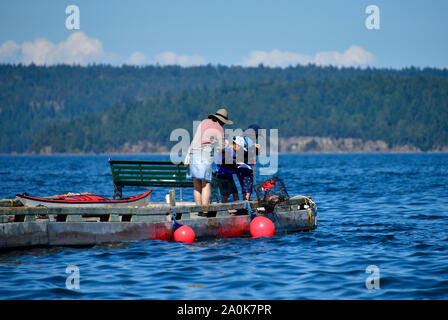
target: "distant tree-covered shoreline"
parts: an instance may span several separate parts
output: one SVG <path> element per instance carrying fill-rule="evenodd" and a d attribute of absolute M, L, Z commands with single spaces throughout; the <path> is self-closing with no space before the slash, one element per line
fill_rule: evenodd
<path fill-rule="evenodd" d="M 86 67 L 65 65 L 48 67 L 13 65 L 0 65 L 0 153 L 40 152 L 46 148 L 59 153 L 105 152 L 118 149 L 126 143 L 134 144 L 140 141 L 149 141 L 155 146 L 170 147 L 169 134 L 175 128 L 191 129 L 192 121 L 200 119 L 220 106 L 227 107 L 236 127 L 242 128 L 254 122 L 266 128 L 278 128 L 281 137 L 308 136 L 343 138 L 359 138 L 365 140 L 383 140 L 392 145 L 408 144 L 425 151 L 448 145 L 448 70 L 410 68 L 401 70 L 385 69 L 365 69 L 305 66 L 285 68 L 208 66 L 185 68 L 176 66 L 116 67 L 99 65 Z"/>

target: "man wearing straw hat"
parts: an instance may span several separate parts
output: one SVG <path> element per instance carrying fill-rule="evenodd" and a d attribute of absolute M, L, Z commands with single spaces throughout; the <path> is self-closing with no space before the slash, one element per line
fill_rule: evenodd
<path fill-rule="evenodd" d="M 212 175 L 213 147 L 222 148 L 224 145 L 224 134 L 223 125 L 234 123 L 228 119 L 228 113 L 226 109 L 220 109 L 214 114 L 208 115 L 208 119 L 203 120 L 199 125 L 197 129 L 189 149 L 185 162 L 188 166 L 187 173 L 187 178 L 193 180 L 194 188 L 194 198 L 196 204 L 204 206 L 209 204 Z M 205 211 L 199 215 L 208 215 Z"/>

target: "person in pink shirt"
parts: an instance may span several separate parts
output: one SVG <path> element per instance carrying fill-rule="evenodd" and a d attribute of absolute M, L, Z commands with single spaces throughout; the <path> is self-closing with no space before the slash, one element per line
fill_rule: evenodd
<path fill-rule="evenodd" d="M 204 206 L 209 204 L 211 187 L 212 175 L 213 149 L 218 148 L 220 149 L 224 147 L 224 134 L 223 125 L 234 123 L 228 119 L 228 113 L 226 109 L 220 109 L 214 114 L 210 114 L 207 119 L 203 120 L 198 127 L 194 136 L 184 163 L 188 165 L 187 172 L 187 179 L 192 179 L 194 184 L 194 198 L 196 204 Z M 205 212 L 200 215 L 208 215 Z"/>

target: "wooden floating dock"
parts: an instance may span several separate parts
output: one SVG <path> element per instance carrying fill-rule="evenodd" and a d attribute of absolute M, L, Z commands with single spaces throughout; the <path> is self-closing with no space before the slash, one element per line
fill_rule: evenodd
<path fill-rule="evenodd" d="M 183 202 L 172 205 L 164 203 L 151 203 L 147 206 L 138 208 L 115 208 L 111 207 L 99 208 L 58 208 L 36 207 L 7 207 L 5 202 L 0 207 L 0 249 L 24 247 L 49 246 L 69 246 L 92 245 L 106 243 L 149 240 L 162 240 L 169 241 L 173 240 L 172 223 L 172 215 L 176 214 L 176 219 L 179 223 L 193 228 L 197 239 L 237 237 L 250 236 L 249 230 L 250 218 L 247 212 L 248 202 L 236 202 L 211 204 L 205 207 Z M 296 196 L 278 204 L 273 213 L 266 213 L 266 209 L 256 201 L 250 202 L 252 212 L 269 218 L 275 223 L 275 234 L 302 231 L 308 231 L 314 229 L 317 224 L 317 209 L 310 197 L 302 196 Z M 202 217 L 197 214 L 202 211 L 209 211 L 209 217 Z"/>

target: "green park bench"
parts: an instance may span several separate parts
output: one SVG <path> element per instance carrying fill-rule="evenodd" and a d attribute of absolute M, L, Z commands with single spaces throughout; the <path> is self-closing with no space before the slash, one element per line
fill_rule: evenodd
<path fill-rule="evenodd" d="M 180 201 L 182 201 L 182 188 L 189 188 L 193 187 L 193 182 L 186 179 L 187 166 L 186 168 L 183 163 L 176 164 L 169 161 L 151 161 L 129 160 L 115 160 L 109 159 L 109 163 L 111 167 L 114 190 L 114 199 L 117 197 L 122 198 L 122 188 L 125 186 L 138 186 L 161 187 L 179 187 L 180 191 Z"/>

